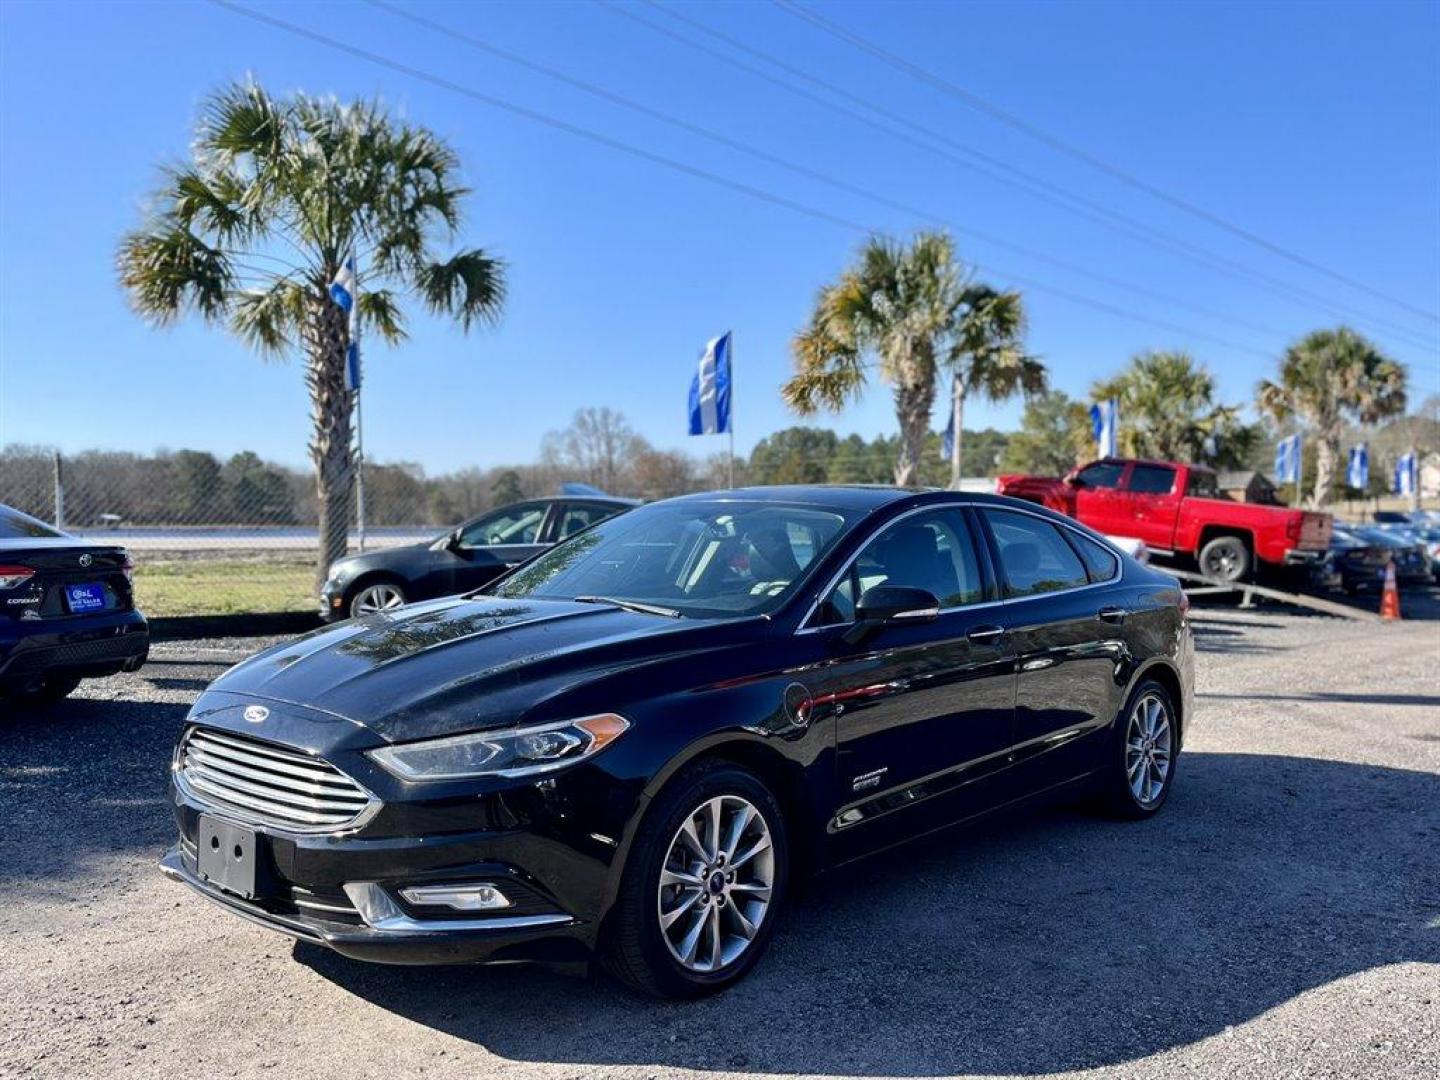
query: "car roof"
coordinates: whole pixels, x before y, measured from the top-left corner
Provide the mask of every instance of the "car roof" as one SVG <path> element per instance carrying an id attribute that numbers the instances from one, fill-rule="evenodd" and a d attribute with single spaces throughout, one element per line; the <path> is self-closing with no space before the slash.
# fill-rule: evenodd
<path id="1" fill-rule="evenodd" d="M 1076 524 L 1073 520 L 1032 502 L 1002 495 L 924 487 L 907 488 L 879 485 L 839 485 L 817 484 L 764 486 L 717 490 L 676 497 L 666 502 L 685 502 L 722 501 L 800 505 L 820 508 L 869 512 L 888 506 L 902 504 L 920 506 L 936 503 L 952 504 L 956 503 L 1003 508 L 1017 508 L 1055 518 L 1071 525 Z"/>

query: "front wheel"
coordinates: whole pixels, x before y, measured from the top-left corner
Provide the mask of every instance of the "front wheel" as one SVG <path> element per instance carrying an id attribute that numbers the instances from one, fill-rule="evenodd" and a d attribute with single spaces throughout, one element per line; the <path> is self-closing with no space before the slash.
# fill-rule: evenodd
<path id="1" fill-rule="evenodd" d="M 712 760 L 686 771 L 666 788 L 653 804 L 635 839 L 602 946 L 602 956 L 609 971 L 631 987 L 660 997 L 693 998 L 716 992 L 737 982 L 755 965 L 768 944 L 788 880 L 788 844 L 783 816 L 773 794 L 757 777 L 739 766 Z"/>
<path id="2" fill-rule="evenodd" d="M 365 585 L 354 593 L 349 606 L 350 617 L 355 618 L 386 612 L 390 612 L 405 605 L 407 599 L 403 588 L 397 583 L 389 581 L 376 581 Z"/>
<path id="3" fill-rule="evenodd" d="M 1179 749 L 1178 720 L 1174 703 L 1168 690 L 1155 680 L 1145 680 L 1133 691 L 1117 722 L 1117 737 L 1114 741 L 1102 776 L 1102 794 L 1109 809 L 1119 817 L 1141 819 L 1154 815 L 1163 806 L 1173 785 Z"/>

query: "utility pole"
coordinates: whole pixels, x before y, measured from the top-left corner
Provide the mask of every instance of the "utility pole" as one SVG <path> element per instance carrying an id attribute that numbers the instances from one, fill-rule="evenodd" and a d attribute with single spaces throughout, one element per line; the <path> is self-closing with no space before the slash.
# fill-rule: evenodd
<path id="1" fill-rule="evenodd" d="M 64 501 L 63 460 L 61 454 L 57 449 L 53 455 L 54 524 L 56 529 L 63 531 L 64 527 Z"/>
<path id="2" fill-rule="evenodd" d="M 961 489 L 961 445 L 963 432 L 962 427 L 962 387 L 959 379 L 955 377 L 952 381 L 951 407 L 952 411 L 951 425 L 953 429 L 950 464 L 951 468 L 950 489 L 956 491 Z"/>

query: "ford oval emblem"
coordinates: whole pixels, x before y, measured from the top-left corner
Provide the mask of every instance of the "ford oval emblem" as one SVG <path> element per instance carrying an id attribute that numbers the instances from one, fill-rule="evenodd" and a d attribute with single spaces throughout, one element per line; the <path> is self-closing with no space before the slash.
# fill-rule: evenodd
<path id="1" fill-rule="evenodd" d="M 260 723 L 266 720 L 269 715 L 269 711 L 267 707 L 260 705 L 251 705 L 244 708 L 243 717 L 247 722 L 256 723 Z"/>
<path id="2" fill-rule="evenodd" d="M 89 567 L 93 562 L 93 555 L 86 553 L 79 556 L 79 565 L 83 567 Z"/>

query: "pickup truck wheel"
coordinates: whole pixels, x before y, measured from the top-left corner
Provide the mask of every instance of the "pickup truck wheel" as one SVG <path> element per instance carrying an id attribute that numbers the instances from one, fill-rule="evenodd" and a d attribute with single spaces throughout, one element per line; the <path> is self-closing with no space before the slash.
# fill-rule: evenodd
<path id="1" fill-rule="evenodd" d="M 1236 582 L 1248 579 L 1251 567 L 1251 553 L 1245 541 L 1237 536 L 1225 535 L 1216 537 L 1205 544 L 1200 552 L 1198 561 L 1201 572 L 1206 576 L 1227 582 Z"/>

